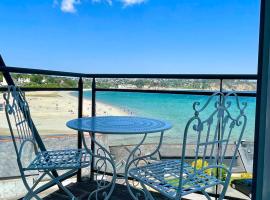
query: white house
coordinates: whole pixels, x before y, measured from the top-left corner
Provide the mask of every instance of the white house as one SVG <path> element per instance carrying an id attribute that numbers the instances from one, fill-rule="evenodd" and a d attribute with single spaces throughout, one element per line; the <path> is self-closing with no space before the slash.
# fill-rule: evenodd
<path id="1" fill-rule="evenodd" d="M 1 81 L 0 79 L 0 84 L 1 86 L 5 86 L 8 85 L 4 77 L 3 77 Z"/>

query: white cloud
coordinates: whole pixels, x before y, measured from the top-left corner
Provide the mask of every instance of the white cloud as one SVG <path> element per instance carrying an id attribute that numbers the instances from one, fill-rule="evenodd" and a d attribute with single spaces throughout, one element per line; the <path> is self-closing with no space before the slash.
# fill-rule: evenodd
<path id="1" fill-rule="evenodd" d="M 77 11 L 75 7 L 76 4 L 80 4 L 80 0 L 62 0 L 61 5 L 61 9 L 63 12 L 74 13 Z"/>
<path id="2" fill-rule="evenodd" d="M 136 5 L 137 4 L 141 4 L 145 2 L 147 0 L 121 0 L 121 1 L 124 5 L 125 7 L 130 6 Z"/>
<path id="3" fill-rule="evenodd" d="M 54 7 L 59 6 L 63 12 L 72 13 L 76 13 L 76 5 L 81 3 L 81 0 L 53 0 L 53 5 Z M 134 5 L 141 4 L 147 1 L 148 0 L 89 0 L 92 1 L 94 3 L 98 3 L 105 2 L 112 7 L 113 1 L 117 1 L 122 3 L 124 7 L 132 6 Z"/>

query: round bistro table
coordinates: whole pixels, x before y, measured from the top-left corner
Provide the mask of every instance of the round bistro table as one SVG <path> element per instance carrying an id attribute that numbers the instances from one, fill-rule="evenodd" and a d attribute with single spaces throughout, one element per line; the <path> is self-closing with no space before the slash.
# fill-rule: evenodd
<path id="1" fill-rule="evenodd" d="M 109 199 L 114 189 L 117 176 L 116 171 L 116 166 L 113 158 L 109 151 L 100 143 L 94 138 L 94 133 L 105 134 L 132 135 L 143 135 L 142 139 L 133 149 L 130 153 L 127 159 L 125 169 L 125 182 L 127 186 L 129 192 L 133 199 L 138 199 L 139 193 L 134 194 L 131 188 L 128 178 L 129 169 L 138 165 L 142 162 L 148 163 L 147 158 L 150 158 L 159 151 L 162 143 L 164 131 L 169 129 L 173 126 L 166 121 L 149 118 L 142 117 L 128 116 L 103 116 L 99 117 L 88 117 L 75 119 L 67 122 L 67 127 L 76 130 L 83 132 L 89 132 L 90 138 L 92 143 L 97 147 L 93 153 L 87 146 L 84 135 L 82 135 L 83 144 L 86 150 L 91 154 L 95 164 L 95 168 L 98 174 L 103 174 L 100 180 L 96 180 L 97 182 L 97 188 L 95 191 L 91 192 L 88 199 L 90 199 L 95 196 L 96 199 L 98 199 L 98 193 L 102 191 L 102 198 L 106 200 Z M 159 143 L 152 153 L 150 153 L 147 155 L 142 155 L 140 147 L 142 146 L 148 134 L 156 134 L 159 133 L 160 135 Z M 112 179 L 109 183 L 105 179 L 105 175 L 108 169 L 108 163 L 111 167 L 112 171 Z"/>

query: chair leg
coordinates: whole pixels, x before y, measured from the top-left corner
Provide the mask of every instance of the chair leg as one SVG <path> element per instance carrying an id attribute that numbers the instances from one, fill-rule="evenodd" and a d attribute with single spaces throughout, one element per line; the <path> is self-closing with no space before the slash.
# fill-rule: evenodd
<path id="1" fill-rule="evenodd" d="M 64 176 L 67 174 L 64 174 L 56 178 L 54 175 L 49 172 L 47 174 L 51 177 L 53 182 L 57 184 L 72 200 L 76 200 L 77 198 L 64 186 L 63 185 L 59 180 L 60 179 L 62 179 L 60 178 Z"/>
<path id="2" fill-rule="evenodd" d="M 58 182 L 57 185 L 68 194 L 69 198 L 70 196 L 72 200 L 76 200 L 77 198 L 65 187 L 63 185 L 60 181 L 56 181 Z"/>
<path id="3" fill-rule="evenodd" d="M 29 200 L 33 197 L 38 200 L 42 200 L 34 191 L 34 187 L 31 188 L 27 182 L 26 177 L 25 178 L 24 173 L 21 173 L 23 184 L 24 182 L 25 188 L 26 188 L 28 192 L 23 199 L 24 200 Z M 34 186 L 36 185 L 35 183 Z"/>
<path id="4" fill-rule="evenodd" d="M 27 195 L 22 199 L 25 200 L 29 200 L 33 197 L 38 200 L 42 200 L 38 195 L 33 192 L 28 192 Z"/>
<path id="5" fill-rule="evenodd" d="M 207 199 L 210 200 L 211 200 L 211 198 L 208 193 L 204 190 L 202 190 L 202 192 Z"/>
<path id="6" fill-rule="evenodd" d="M 221 193 L 218 199 L 219 200 L 223 200 L 225 196 L 225 194 L 229 185 L 229 181 L 228 180 L 230 179 L 226 180 L 225 185 L 224 183 L 223 188 Z"/>
<path id="7" fill-rule="evenodd" d="M 227 188 L 227 187 L 224 186 L 224 187 L 218 199 L 219 200 L 223 200 L 224 199 Z"/>
<path id="8" fill-rule="evenodd" d="M 140 184 L 141 184 L 146 195 L 146 197 L 147 199 L 145 200 L 155 200 L 151 193 L 150 193 L 144 184 L 140 182 Z"/>

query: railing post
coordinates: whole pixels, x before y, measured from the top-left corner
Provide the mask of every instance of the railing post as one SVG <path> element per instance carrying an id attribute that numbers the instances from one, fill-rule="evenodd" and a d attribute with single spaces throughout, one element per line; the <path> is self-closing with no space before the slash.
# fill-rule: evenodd
<path id="1" fill-rule="evenodd" d="M 95 117 L 96 115 L 96 82 L 95 78 L 93 78 L 92 83 L 92 117 Z M 92 158 L 91 167 L 90 180 L 93 180 L 94 178 L 94 158 Z M 94 154 L 95 150 L 95 146 L 93 142 L 91 142 L 91 150 Z M 94 134 L 93 132 L 91 137 L 95 137 L 95 132 Z"/>
<path id="2" fill-rule="evenodd" d="M 219 122 L 218 133 L 218 141 L 220 141 L 221 137 L 220 139 L 221 135 L 221 128 L 222 124 L 220 123 Z M 219 87 L 219 92 L 223 92 L 223 79 L 219 79 L 220 82 Z M 217 185 L 215 186 L 216 188 L 215 200 L 217 200 L 220 194 L 218 194 L 218 188 L 219 186 Z M 217 170 L 216 173 L 216 178 L 219 179 L 220 177 L 219 178 L 220 174 L 220 170 L 219 168 L 215 169 Z M 220 143 L 218 143 L 217 146 L 218 155 L 219 157 L 220 147 Z M 218 157 L 217 161 L 217 165 L 219 165 L 220 162 L 220 158 Z M 221 100 L 221 95 L 219 95 L 219 101 L 221 104 L 222 98 Z"/>
<path id="3" fill-rule="evenodd" d="M 80 77 L 78 83 L 78 118 L 84 117 L 83 116 L 83 81 L 82 77 Z M 83 132 L 82 131 L 78 131 L 78 149 L 81 149 L 82 147 L 82 136 Z M 77 182 L 81 182 L 82 180 L 82 176 L 81 169 L 79 169 L 77 173 Z"/>
<path id="4" fill-rule="evenodd" d="M 13 80 L 10 74 L 10 73 L 4 71 L 2 72 L 5 79 L 8 85 L 15 85 Z M 6 65 L 1 55 L 0 56 L 0 69 L 4 69 L 6 66 Z"/>

